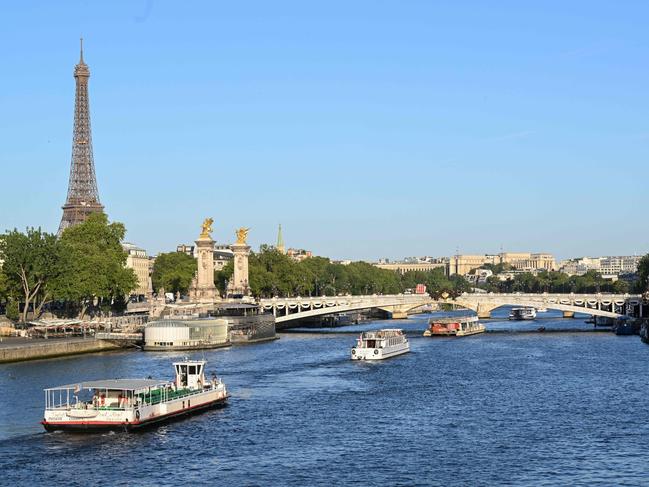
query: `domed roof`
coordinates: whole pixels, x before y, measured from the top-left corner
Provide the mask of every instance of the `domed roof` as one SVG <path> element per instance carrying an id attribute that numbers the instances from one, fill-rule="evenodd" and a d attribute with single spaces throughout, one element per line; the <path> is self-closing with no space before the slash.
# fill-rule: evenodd
<path id="1" fill-rule="evenodd" d="M 188 321 L 176 320 L 170 320 L 164 319 L 166 320 L 159 320 L 147 323 L 146 328 L 164 328 L 177 327 L 175 328 L 182 327 L 189 327 L 190 323 Z"/>

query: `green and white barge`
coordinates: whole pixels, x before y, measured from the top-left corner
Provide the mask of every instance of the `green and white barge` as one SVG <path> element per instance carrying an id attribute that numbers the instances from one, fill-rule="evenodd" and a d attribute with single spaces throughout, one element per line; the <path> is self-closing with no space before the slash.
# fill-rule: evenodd
<path id="1" fill-rule="evenodd" d="M 150 379 L 128 379 L 94 380 L 45 389 L 45 410 L 42 424 L 47 431 L 97 432 L 106 431 L 129 431 L 157 424 L 184 416 L 201 412 L 209 408 L 225 406 L 228 396 L 225 384 L 215 374 L 208 380 L 205 376 L 206 360 L 185 360 L 173 363 L 175 374 L 175 381 L 169 381 Z"/>

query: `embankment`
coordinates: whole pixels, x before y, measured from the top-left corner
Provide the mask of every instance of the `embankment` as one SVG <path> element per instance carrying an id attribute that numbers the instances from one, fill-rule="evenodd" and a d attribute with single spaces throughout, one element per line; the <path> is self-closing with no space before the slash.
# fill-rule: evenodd
<path id="1" fill-rule="evenodd" d="M 0 363 L 14 362 L 49 358 L 120 349 L 120 347 L 114 344 L 105 341 L 93 339 L 51 339 L 49 340 L 41 340 L 34 342 L 28 340 L 22 341 L 5 340 L 0 347 Z"/>

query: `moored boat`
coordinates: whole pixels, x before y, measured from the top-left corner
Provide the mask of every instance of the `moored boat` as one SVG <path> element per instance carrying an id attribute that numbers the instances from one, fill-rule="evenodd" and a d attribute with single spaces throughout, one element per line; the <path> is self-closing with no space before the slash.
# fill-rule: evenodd
<path id="1" fill-rule="evenodd" d="M 377 331 L 371 331 L 363 332 L 357 340 L 356 346 L 351 349 L 351 356 L 352 360 L 379 360 L 403 354 L 410 351 L 409 342 L 401 329 L 382 329 Z"/>
<path id="2" fill-rule="evenodd" d="M 535 308 L 531 307 L 516 307 L 511 309 L 509 316 L 509 320 L 514 320 L 518 321 L 523 320 L 533 320 L 536 318 L 537 312 Z"/>
<path id="3" fill-rule="evenodd" d="M 624 317 L 617 318 L 613 327 L 613 331 L 614 331 L 616 335 L 630 335 L 639 334 L 640 330 L 640 326 L 632 319 L 627 316 L 622 316 Z"/>
<path id="4" fill-rule="evenodd" d="M 441 318 L 433 318 L 429 320 L 428 329 L 424 332 L 424 336 L 454 336 L 461 337 L 485 332 L 485 327 L 479 321 L 477 316 L 457 316 L 459 317 Z"/>
<path id="5" fill-rule="evenodd" d="M 174 381 L 150 379 L 126 379 L 94 380 L 45 389 L 46 400 L 44 417 L 42 424 L 47 431 L 95 432 L 100 431 L 129 431 L 202 411 L 206 409 L 225 405 L 228 397 L 225 384 L 214 375 L 209 381 L 205 377 L 205 361 L 185 360 L 173 363 L 176 376 Z"/>

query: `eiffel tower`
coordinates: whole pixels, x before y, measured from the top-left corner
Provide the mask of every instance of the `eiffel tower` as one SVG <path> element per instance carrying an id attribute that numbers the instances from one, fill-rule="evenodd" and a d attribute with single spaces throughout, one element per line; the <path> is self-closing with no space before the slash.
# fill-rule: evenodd
<path id="1" fill-rule="evenodd" d="M 66 201 L 62 208 L 63 214 L 58 232 L 59 237 L 66 228 L 82 222 L 93 212 L 103 212 L 103 207 L 100 203 L 94 167 L 89 107 L 88 84 L 90 72 L 83 59 L 83 39 L 81 39 L 80 56 L 80 62 L 75 66 L 74 75 L 76 87 L 72 156 L 68 191 Z"/>

